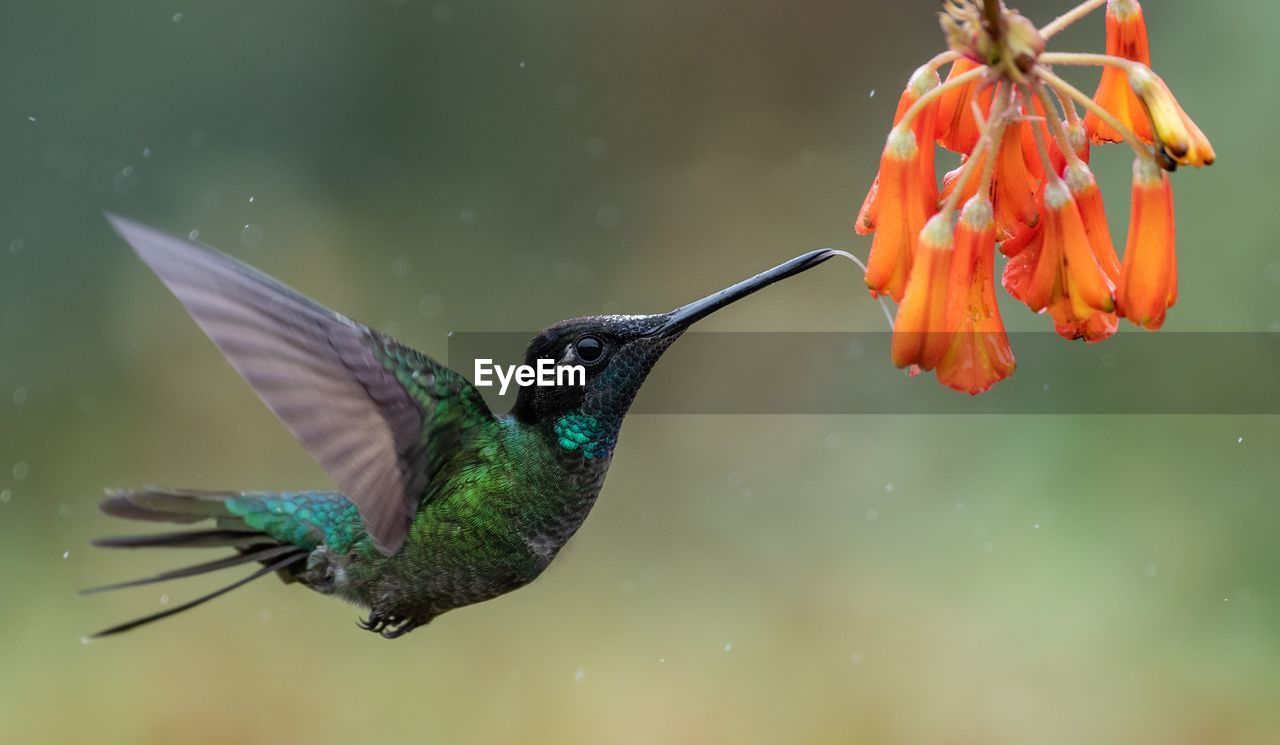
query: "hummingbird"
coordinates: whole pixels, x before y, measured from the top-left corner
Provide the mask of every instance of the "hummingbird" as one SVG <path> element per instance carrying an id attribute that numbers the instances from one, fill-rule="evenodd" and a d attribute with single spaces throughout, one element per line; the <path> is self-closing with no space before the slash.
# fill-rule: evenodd
<path id="1" fill-rule="evenodd" d="M 526 585 L 541 574 L 583 523 L 602 488 L 626 413 L 651 369 L 663 354 L 693 323 L 765 287 L 807 270 L 839 253 L 831 249 L 814 250 L 671 312 L 646 315 L 596 315 L 561 321 L 538 333 L 527 346 L 525 363 L 581 366 L 586 374 L 572 386 L 520 386 L 511 412 L 497 417 L 467 377 L 369 327 L 339 314 L 225 253 L 109 213 L 109 223 L 163 282 L 240 375 L 337 485 L 338 490 L 218 491 L 153 487 L 109 491 L 99 507 L 107 516 L 192 527 L 164 532 L 102 538 L 93 545 L 115 548 L 220 547 L 230 551 L 222 558 L 84 592 L 88 593 L 163 582 L 242 565 L 257 565 L 251 574 L 201 597 L 98 632 L 95 637 L 110 636 L 183 612 L 269 574 L 369 610 L 358 626 L 392 640 L 446 612 L 493 598 Z"/>

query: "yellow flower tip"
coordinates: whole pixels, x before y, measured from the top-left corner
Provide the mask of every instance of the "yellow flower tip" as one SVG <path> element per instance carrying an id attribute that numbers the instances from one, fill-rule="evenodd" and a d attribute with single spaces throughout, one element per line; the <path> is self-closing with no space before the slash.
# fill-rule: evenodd
<path id="1" fill-rule="evenodd" d="M 1133 66 L 1128 72 L 1130 86 L 1141 102 L 1150 120 L 1160 149 L 1173 163 L 1198 167 L 1212 164 L 1216 157 L 1211 144 L 1207 138 L 1181 107 L 1164 81 L 1147 67 Z"/>

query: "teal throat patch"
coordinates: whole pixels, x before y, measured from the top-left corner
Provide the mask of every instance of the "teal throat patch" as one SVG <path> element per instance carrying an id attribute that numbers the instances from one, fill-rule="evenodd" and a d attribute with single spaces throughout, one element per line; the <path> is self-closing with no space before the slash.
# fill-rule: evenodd
<path id="1" fill-rule="evenodd" d="M 580 414 L 568 414 L 556 420 L 553 431 L 561 448 L 567 451 L 579 453 L 583 458 L 592 459 L 608 456 L 613 442 L 612 433 L 602 425 L 596 417 Z"/>

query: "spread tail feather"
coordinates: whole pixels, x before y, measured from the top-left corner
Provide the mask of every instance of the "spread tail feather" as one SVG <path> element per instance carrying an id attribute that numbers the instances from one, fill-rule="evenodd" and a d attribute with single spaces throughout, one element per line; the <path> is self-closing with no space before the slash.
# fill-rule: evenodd
<path id="1" fill-rule="evenodd" d="M 236 551 L 234 555 L 165 572 L 149 577 L 83 590 L 82 595 L 138 586 L 198 575 L 257 561 L 264 566 L 246 577 L 193 600 L 98 632 L 92 638 L 114 635 L 188 610 L 272 572 L 281 572 L 286 581 L 292 578 L 288 571 L 308 559 L 308 549 L 278 540 L 248 525 L 228 509 L 226 500 L 239 497 L 240 493 L 169 489 L 150 487 L 140 490 L 110 492 L 100 505 L 101 511 L 112 516 L 148 522 L 163 522 L 189 525 L 211 520 L 214 524 L 204 529 L 109 537 L 93 540 L 93 546 L 116 548 L 230 548 Z"/>
<path id="2" fill-rule="evenodd" d="M 267 574 L 285 569 L 298 562 L 305 560 L 307 554 L 299 550 L 273 563 L 268 564 L 249 575 L 239 580 L 186 603 L 140 618 L 114 626 L 94 634 L 89 638 L 100 638 L 124 632 L 196 607 Z"/>

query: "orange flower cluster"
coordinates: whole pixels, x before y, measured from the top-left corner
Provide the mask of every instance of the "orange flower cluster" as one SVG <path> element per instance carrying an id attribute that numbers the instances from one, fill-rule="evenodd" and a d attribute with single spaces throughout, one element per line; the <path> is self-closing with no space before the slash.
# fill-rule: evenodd
<path id="1" fill-rule="evenodd" d="M 1213 147 L 1151 68 L 1146 28 L 1139 0 L 1088 0 L 1041 29 L 997 0 L 948 0 L 941 18 L 950 49 L 917 70 L 902 93 L 876 178 L 857 217 L 855 231 L 874 235 L 865 278 L 873 296 L 887 295 L 900 304 L 894 327 L 892 361 L 914 372 L 933 370 L 942 384 L 976 395 L 1012 374 L 1016 366 L 997 304 L 995 281 L 997 247 L 1008 260 L 1001 275 L 1004 289 L 1035 312 L 1048 314 L 1060 336 L 1097 343 L 1115 333 L 1120 316 L 1148 329 L 1159 329 L 1177 296 L 1173 202 L 1168 174 L 1179 165 L 1202 166 L 1214 163 Z M 1091 143 L 1127 142 L 1136 153 L 1128 240 L 1121 260 L 1112 242 L 1101 193 L 1089 165 Z M 1047 39 L 1106 3 L 1107 54 L 1046 53 Z M 1057 76 L 1053 66 L 1100 65 L 1102 78 L 1092 98 Z M 934 145 L 960 154 L 961 165 L 937 182 Z M 942 82 L 938 70 L 949 63 L 948 77 Z"/>

